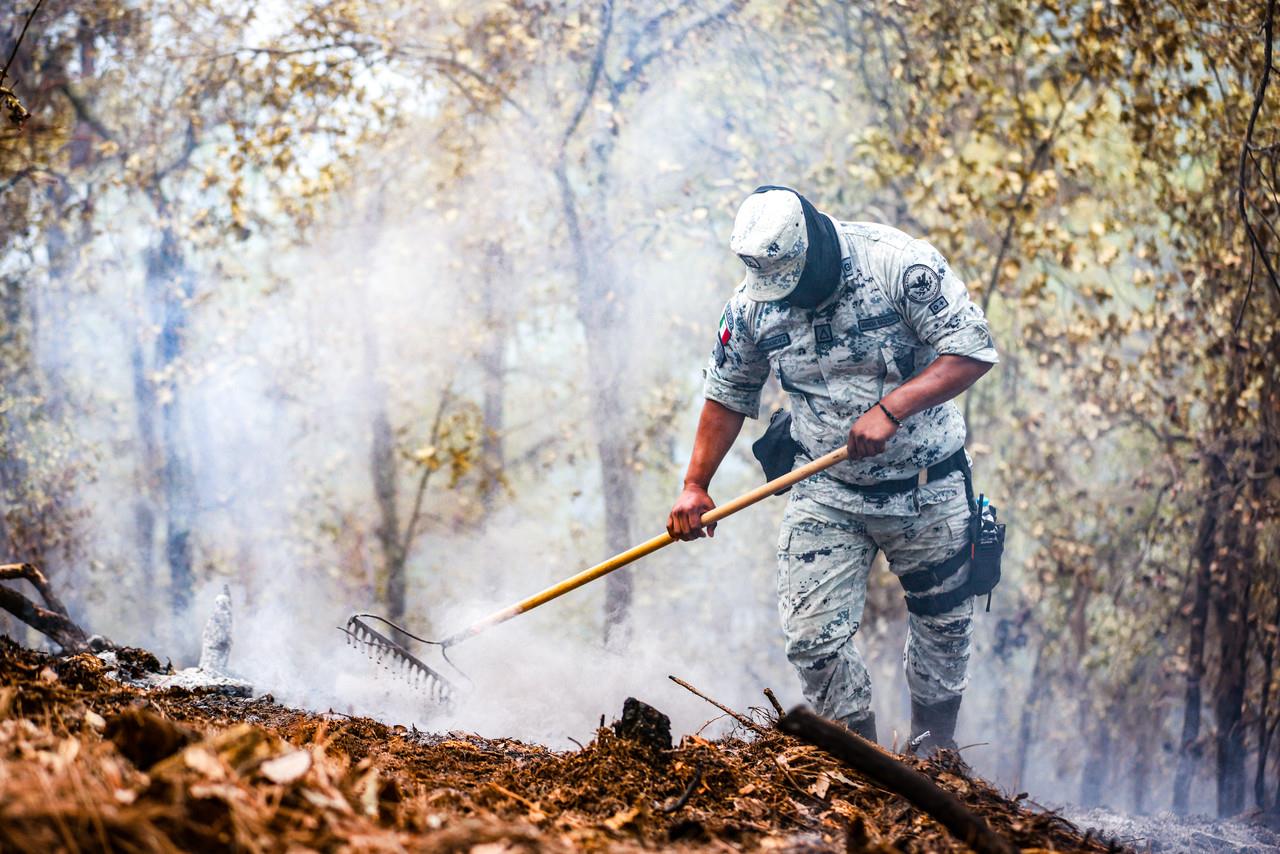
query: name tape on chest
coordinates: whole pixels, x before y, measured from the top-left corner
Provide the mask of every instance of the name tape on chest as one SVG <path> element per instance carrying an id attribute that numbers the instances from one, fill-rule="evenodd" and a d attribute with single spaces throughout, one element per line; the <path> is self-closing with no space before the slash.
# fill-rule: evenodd
<path id="1" fill-rule="evenodd" d="M 858 325 L 860 331 L 871 331 L 887 327 L 896 324 L 899 320 L 898 315 L 892 311 L 884 314 L 873 317 L 860 319 Z"/>
<path id="2" fill-rule="evenodd" d="M 761 340 L 757 346 L 762 352 L 770 352 L 789 345 L 791 341 L 789 333 L 784 332 L 773 335 Z"/>

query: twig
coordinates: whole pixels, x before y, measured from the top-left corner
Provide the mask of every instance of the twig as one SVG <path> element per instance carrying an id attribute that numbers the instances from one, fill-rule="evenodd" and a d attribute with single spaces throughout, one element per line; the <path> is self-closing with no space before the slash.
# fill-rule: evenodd
<path id="1" fill-rule="evenodd" d="M 1015 854 L 1017 848 L 992 830 L 983 818 L 970 810 L 954 795 L 942 789 L 928 778 L 841 726 L 826 720 L 799 705 L 779 720 L 779 729 L 825 751 L 889 790 L 903 797 L 935 819 L 978 854 Z"/>
<path id="2" fill-rule="evenodd" d="M 412 510 L 400 544 L 401 554 L 407 555 L 413 544 L 413 540 L 421 514 L 424 496 L 433 470 L 426 464 L 417 486 Z M 441 426 L 444 414 L 452 403 L 452 378 L 442 393 L 432 425 L 429 441 L 432 447 L 439 442 Z"/>
<path id="3" fill-rule="evenodd" d="M 666 814 L 674 813 L 682 808 L 687 804 L 702 778 L 703 770 L 702 765 L 697 765 L 692 778 L 678 799 L 672 805 L 657 808 L 659 812 Z"/>
<path id="4" fill-rule="evenodd" d="M 766 731 L 752 720 L 700 692 L 688 683 L 673 675 L 669 675 L 669 679 L 732 717 L 738 722 L 759 734 L 763 735 Z"/>
<path id="5" fill-rule="evenodd" d="M 775 711 L 778 718 L 781 718 L 784 713 L 784 709 L 771 689 L 766 688 L 762 691 Z"/>
<path id="6" fill-rule="evenodd" d="M 24 39 L 30 25 L 35 16 L 43 4 L 43 0 L 38 0 L 28 15 L 21 31 L 4 66 L 0 71 L 0 86 L 8 76 L 8 71 L 11 66 Z"/>

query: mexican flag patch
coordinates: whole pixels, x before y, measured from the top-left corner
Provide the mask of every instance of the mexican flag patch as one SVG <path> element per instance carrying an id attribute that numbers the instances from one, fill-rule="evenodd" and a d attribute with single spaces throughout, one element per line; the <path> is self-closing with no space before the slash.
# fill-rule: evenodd
<path id="1" fill-rule="evenodd" d="M 722 314 L 717 335 L 716 344 L 714 348 L 713 355 L 717 367 L 722 366 L 726 359 L 726 355 L 725 346 L 731 338 L 731 331 L 726 309 Z"/>

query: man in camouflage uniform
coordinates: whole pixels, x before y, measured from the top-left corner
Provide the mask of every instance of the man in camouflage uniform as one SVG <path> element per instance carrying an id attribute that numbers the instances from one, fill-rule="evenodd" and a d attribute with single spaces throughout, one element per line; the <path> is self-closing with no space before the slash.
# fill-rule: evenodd
<path id="1" fill-rule="evenodd" d="M 884 225 L 833 221 L 788 188 L 762 187 L 746 199 L 738 214 L 730 244 L 748 271 L 724 310 L 713 355 L 705 373 L 705 401 L 684 488 L 668 519 L 668 531 L 686 541 L 715 533 L 700 526 L 700 517 L 714 506 L 706 488 L 747 417 L 757 418 L 762 388 L 772 368 L 789 400 L 799 465 L 847 443 L 850 459 L 794 486 L 778 539 L 778 595 L 788 657 L 800 675 L 805 695 L 818 711 L 875 740 L 869 674 L 853 642 L 864 608 L 868 572 L 877 550 L 883 550 L 907 593 L 909 615 L 904 664 L 912 701 L 912 736 L 930 731 L 921 748 L 954 747 L 954 728 L 967 676 L 973 598 L 967 593 L 969 504 L 965 486 L 965 420 L 953 400 L 999 360 L 982 311 L 968 299 L 965 286 L 931 244 Z"/>

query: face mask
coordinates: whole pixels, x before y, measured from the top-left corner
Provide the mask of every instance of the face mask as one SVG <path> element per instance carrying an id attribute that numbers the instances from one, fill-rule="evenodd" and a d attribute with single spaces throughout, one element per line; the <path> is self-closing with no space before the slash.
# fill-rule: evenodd
<path id="1" fill-rule="evenodd" d="M 811 309 L 821 304 L 834 293 L 840 282 L 841 249 L 834 224 L 829 218 L 819 213 L 805 197 L 790 188 L 767 185 L 756 188 L 756 193 L 779 189 L 795 193 L 799 199 L 805 216 L 808 243 L 803 271 L 797 287 L 784 300 L 798 308 Z"/>

